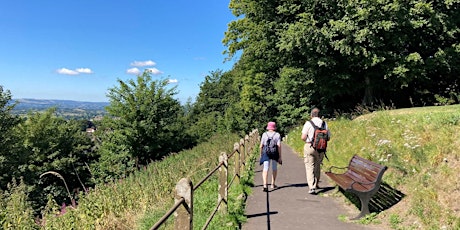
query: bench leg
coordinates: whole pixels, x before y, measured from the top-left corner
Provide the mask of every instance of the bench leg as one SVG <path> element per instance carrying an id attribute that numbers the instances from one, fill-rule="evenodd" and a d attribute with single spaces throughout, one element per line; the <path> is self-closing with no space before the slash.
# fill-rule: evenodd
<path id="1" fill-rule="evenodd" d="M 369 205 L 370 197 L 372 197 L 368 194 L 362 194 L 358 196 L 361 202 L 361 210 L 360 214 L 356 217 L 355 217 L 350 220 L 357 220 L 361 218 L 370 213 L 368 205 Z"/>

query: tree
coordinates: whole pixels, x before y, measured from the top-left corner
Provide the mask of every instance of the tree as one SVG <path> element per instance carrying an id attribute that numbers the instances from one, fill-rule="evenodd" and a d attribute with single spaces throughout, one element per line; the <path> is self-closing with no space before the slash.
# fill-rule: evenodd
<path id="1" fill-rule="evenodd" d="M 75 120 L 65 120 L 61 117 L 55 116 L 56 108 L 51 108 L 43 113 L 37 112 L 33 113 L 29 112 L 25 121 L 18 125 L 15 131 L 21 139 L 19 146 L 18 151 L 10 153 L 9 157 L 15 164 L 15 170 L 11 171 L 11 176 L 15 178 L 23 178 L 24 182 L 29 188 L 35 211 L 39 209 L 46 204 L 46 198 L 49 193 L 59 202 L 63 202 L 70 203 L 69 197 L 69 190 L 74 193 L 77 193 L 92 185 L 90 181 L 91 174 L 87 167 L 90 164 L 95 160 L 91 139 L 87 136 L 86 132 L 81 131 L 80 122 Z M 50 171 L 58 173 L 66 182 L 69 189 L 62 184 L 61 178 L 51 177 L 46 177 L 40 178 L 40 175 Z"/>
<path id="2" fill-rule="evenodd" d="M 380 1 L 369 1 L 359 0 L 344 2 L 327 0 L 287 1 L 232 0 L 230 6 L 237 19 L 230 23 L 223 42 L 228 48 L 226 52 L 230 57 L 241 51 L 241 57 L 236 68 L 240 68 L 238 79 L 241 83 L 241 106 L 248 111 L 258 111 L 256 105 L 267 105 L 271 102 L 255 95 L 272 95 L 279 104 L 276 108 L 268 107 L 267 117 L 272 117 L 272 112 L 276 112 L 277 119 L 288 121 L 287 117 L 297 117 L 299 104 L 291 100 L 284 100 L 286 93 L 278 84 L 289 86 L 289 81 L 302 84 L 302 91 L 295 87 L 295 92 L 309 92 L 296 95 L 303 105 L 321 107 L 322 111 L 351 110 L 358 104 L 371 105 L 378 103 L 392 104 L 398 107 L 433 104 L 440 98 L 447 98 L 452 102 L 458 101 L 458 93 L 459 53 L 459 1 L 427 1 L 414 0 L 402 2 L 390 0 Z M 286 70 L 294 70 L 305 74 L 286 74 Z M 261 84 L 260 79 L 265 79 L 270 84 Z M 287 110 L 293 110 L 294 115 L 286 115 Z M 281 118 L 278 112 L 284 113 Z"/>
<path id="3" fill-rule="evenodd" d="M 204 81 L 200 86 L 200 91 L 197 97 L 196 101 L 193 105 L 189 118 L 189 123 L 193 125 L 189 131 L 191 135 L 195 135 L 198 142 L 204 141 L 215 133 L 217 132 L 234 131 L 236 127 L 226 119 L 226 114 L 234 104 L 238 102 L 239 93 L 235 89 L 232 73 L 224 72 L 220 70 L 210 72 L 210 74 L 206 76 Z"/>
<path id="4" fill-rule="evenodd" d="M 188 138 L 186 134 L 187 127 L 182 124 L 184 113 L 179 101 L 173 98 L 177 93 L 176 87 L 168 88 L 168 80 L 155 80 L 154 82 L 148 72 L 145 72 L 134 80 L 123 81 L 118 79 L 119 86 L 109 89 L 108 96 L 111 104 L 107 107 L 109 116 L 105 116 L 101 126 L 95 134 L 101 139 L 101 144 L 99 149 L 100 159 L 98 164 L 95 169 L 99 176 L 105 177 L 103 180 L 120 177 L 132 170 L 131 166 L 135 164 L 139 166 L 148 164 L 151 160 L 158 160 L 170 153 L 181 150 L 189 145 Z"/>
<path id="5" fill-rule="evenodd" d="M 16 167 L 15 163 L 9 156 L 16 151 L 15 145 L 19 142 L 19 138 L 14 132 L 14 128 L 22 121 L 19 117 L 12 114 L 11 112 L 16 104 L 12 103 L 11 94 L 9 90 L 4 91 L 3 86 L 0 85 L 0 147 L 0 189 L 6 189 L 6 185 L 10 182 L 11 178 L 11 172 L 13 172 Z"/>

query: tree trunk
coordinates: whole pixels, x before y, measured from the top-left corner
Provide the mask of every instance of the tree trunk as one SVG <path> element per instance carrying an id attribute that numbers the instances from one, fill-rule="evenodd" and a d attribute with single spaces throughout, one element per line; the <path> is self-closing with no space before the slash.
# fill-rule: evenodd
<path id="1" fill-rule="evenodd" d="M 370 82 L 370 78 L 369 76 L 365 76 L 365 80 L 364 97 L 362 103 L 364 105 L 372 105 L 373 103 L 373 92 L 372 87 Z"/>

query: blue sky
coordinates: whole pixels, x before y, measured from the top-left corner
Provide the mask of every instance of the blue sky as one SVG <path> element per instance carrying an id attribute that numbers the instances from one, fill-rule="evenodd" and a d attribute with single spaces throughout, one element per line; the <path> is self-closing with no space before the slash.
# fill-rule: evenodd
<path id="1" fill-rule="evenodd" d="M 199 85 L 211 71 L 231 69 L 236 60 L 224 61 L 226 56 L 222 53 L 226 48 L 222 42 L 228 23 L 236 19 L 228 7 L 229 1 L 211 0 L 188 1 L 184 0 L 167 1 L 161 0 L 117 0 L 113 1 L 93 0 L 45 0 L 41 1 L 29 0 L 0 0 L 0 83 L 4 90 L 9 90 L 14 98 L 56 99 L 100 102 L 109 100 L 106 96 L 108 89 L 118 86 L 117 79 L 125 80 L 134 79 L 146 69 L 151 70 L 153 79 L 169 79 L 171 86 L 177 85 L 178 94 L 177 98 L 183 103 L 189 98 L 195 99 L 199 91 Z"/>

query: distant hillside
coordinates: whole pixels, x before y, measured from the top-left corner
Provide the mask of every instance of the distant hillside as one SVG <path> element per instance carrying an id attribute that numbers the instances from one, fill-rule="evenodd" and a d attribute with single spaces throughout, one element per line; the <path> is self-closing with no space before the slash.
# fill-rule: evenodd
<path id="1" fill-rule="evenodd" d="M 67 100 L 38 99 L 20 98 L 22 99 L 14 99 L 13 102 L 18 102 L 14 109 L 13 108 L 13 113 L 23 115 L 30 111 L 43 111 L 48 109 L 52 107 L 56 107 L 58 115 L 65 117 L 83 117 L 87 118 L 100 115 L 104 115 L 106 112 L 104 108 L 110 104 L 107 102 L 90 102 Z"/>
<path id="2" fill-rule="evenodd" d="M 82 101 L 62 100 L 37 99 L 31 99 L 24 98 L 20 99 L 13 99 L 19 102 L 15 108 L 19 110 L 26 109 L 46 109 L 52 107 L 57 107 L 63 109 L 94 109 L 99 110 L 104 108 L 110 104 L 107 102 L 86 102 Z"/>

